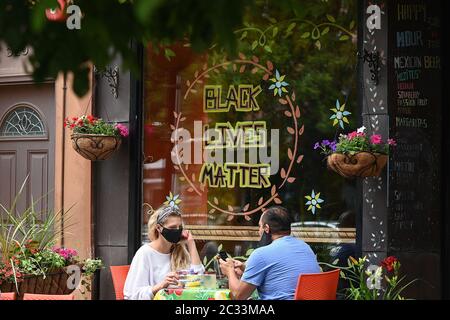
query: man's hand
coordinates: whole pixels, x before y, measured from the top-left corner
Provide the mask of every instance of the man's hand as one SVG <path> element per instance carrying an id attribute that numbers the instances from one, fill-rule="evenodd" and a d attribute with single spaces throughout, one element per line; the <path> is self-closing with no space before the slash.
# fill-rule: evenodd
<path id="1" fill-rule="evenodd" d="M 226 261 L 222 260 L 224 259 L 219 259 L 220 267 L 223 274 L 229 278 L 230 276 L 230 274 L 235 273 L 234 262 L 234 260 L 229 258 L 228 257 Z"/>
<path id="2" fill-rule="evenodd" d="M 233 260 L 234 264 L 234 269 L 236 274 L 237 274 L 240 278 L 245 270 L 245 264 L 242 262 L 237 260 Z"/>

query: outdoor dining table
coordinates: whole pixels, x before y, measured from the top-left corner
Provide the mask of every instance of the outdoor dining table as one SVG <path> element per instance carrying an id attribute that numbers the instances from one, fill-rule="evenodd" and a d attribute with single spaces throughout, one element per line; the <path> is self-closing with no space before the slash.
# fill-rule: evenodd
<path id="1" fill-rule="evenodd" d="M 201 287 L 196 287 L 192 288 L 166 288 L 158 291 L 154 297 L 154 300 L 231 300 L 230 293 L 230 289 L 212 289 Z"/>

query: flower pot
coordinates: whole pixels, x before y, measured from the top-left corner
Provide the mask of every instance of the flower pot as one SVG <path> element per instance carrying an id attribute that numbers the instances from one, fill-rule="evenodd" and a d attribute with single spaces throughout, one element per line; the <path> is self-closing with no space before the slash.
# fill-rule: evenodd
<path id="1" fill-rule="evenodd" d="M 120 147 L 121 143 L 121 137 L 115 136 L 102 135 L 88 134 L 72 134 L 71 138 L 73 148 L 82 156 L 87 159 L 92 161 L 105 160 L 111 157 L 114 152 Z"/>
<path id="2" fill-rule="evenodd" d="M 385 166 L 387 162 L 388 156 L 385 154 L 366 152 L 358 152 L 354 154 L 333 153 L 327 157 L 327 164 L 329 168 L 342 176 L 347 178 L 358 177 L 378 177 Z"/>
<path id="3" fill-rule="evenodd" d="M 0 292 L 17 292 L 17 300 L 22 300 L 24 293 L 42 294 L 63 295 L 72 293 L 75 289 L 69 289 L 67 285 L 67 281 L 69 276 L 64 269 L 60 269 L 48 273 L 45 278 L 41 276 L 28 275 L 24 275 L 21 280 L 18 284 L 18 293 L 17 291 L 15 283 L 3 282 L 0 286 Z"/>

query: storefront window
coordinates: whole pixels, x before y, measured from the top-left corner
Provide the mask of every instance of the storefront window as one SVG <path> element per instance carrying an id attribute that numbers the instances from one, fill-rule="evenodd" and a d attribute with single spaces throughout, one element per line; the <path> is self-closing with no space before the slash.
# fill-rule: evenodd
<path id="1" fill-rule="evenodd" d="M 282 205 L 290 211 L 293 221 L 293 234 L 309 243 L 318 255 L 320 261 L 330 262 L 353 253 L 356 233 L 355 222 L 358 209 L 358 193 L 355 183 L 327 170 L 324 158 L 314 146 L 317 141 L 338 139 L 338 134 L 355 130 L 359 121 L 356 100 L 356 1 L 309 1 L 302 1 L 298 11 L 289 13 L 279 11 L 265 2 L 247 12 L 244 26 L 234 32 L 238 42 L 238 53 L 234 58 L 215 47 L 200 54 L 193 51 L 187 42 L 168 47 L 146 48 L 144 103 L 144 151 L 142 241 L 147 241 L 148 204 L 155 208 L 176 196 L 184 216 L 186 227 L 194 233 L 202 258 L 210 259 L 220 245 L 232 256 L 242 256 L 258 244 L 258 223 L 261 212 L 273 205 Z"/>

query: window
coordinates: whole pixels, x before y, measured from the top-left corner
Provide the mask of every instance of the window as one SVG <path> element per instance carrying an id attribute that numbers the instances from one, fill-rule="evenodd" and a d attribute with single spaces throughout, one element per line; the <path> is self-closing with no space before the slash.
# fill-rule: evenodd
<path id="1" fill-rule="evenodd" d="M 20 105 L 15 107 L 7 113 L 2 122 L 0 129 L 0 136 L 4 137 L 45 136 L 46 134 L 45 126 L 38 112 L 33 108 L 28 106 Z"/>
<path id="2" fill-rule="evenodd" d="M 220 245 L 233 256 L 241 256 L 256 246 L 258 239 L 258 223 L 261 212 L 273 205 L 282 205 L 290 211 L 293 221 L 293 234 L 310 244 L 323 262 L 331 262 L 355 253 L 355 223 L 359 200 L 355 182 L 349 181 L 328 170 L 322 155 L 312 148 L 316 142 L 325 139 L 334 140 L 340 134 L 355 130 L 359 122 L 356 101 L 356 1 L 322 2 L 307 0 L 300 2 L 302 8 L 296 14 L 267 9 L 264 5 L 257 6 L 246 14 L 246 24 L 235 32 L 238 39 L 239 55 L 228 59 L 222 51 L 213 49 L 201 54 L 194 53 L 186 42 L 169 47 L 175 55 L 167 59 L 161 51 L 150 47 L 146 49 L 144 104 L 144 145 L 143 200 L 155 209 L 173 196 L 178 195 L 185 225 L 195 234 L 202 258 L 208 260 Z M 142 239 L 147 242 L 147 206 L 143 206 Z"/>

